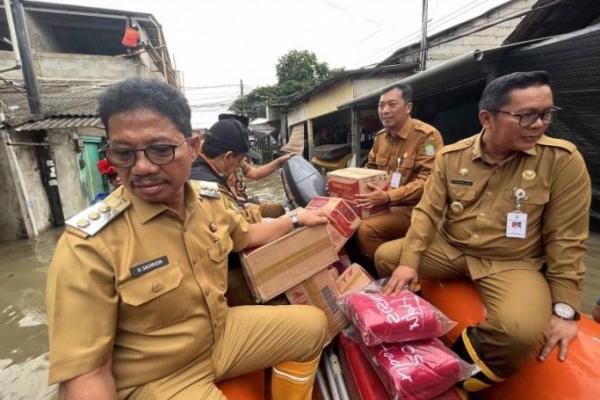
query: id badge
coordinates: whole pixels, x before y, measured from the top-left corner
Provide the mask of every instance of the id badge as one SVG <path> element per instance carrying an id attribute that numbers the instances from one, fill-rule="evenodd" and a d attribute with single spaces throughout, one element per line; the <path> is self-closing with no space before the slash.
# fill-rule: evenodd
<path id="1" fill-rule="evenodd" d="M 527 214 L 522 212 L 516 211 L 507 213 L 506 236 L 508 238 L 519 238 L 523 239 L 526 238 L 527 224 Z"/>
<path id="2" fill-rule="evenodd" d="M 397 188 L 400 186 L 402 174 L 400 172 L 396 171 L 392 174 L 390 185 L 391 188 Z"/>

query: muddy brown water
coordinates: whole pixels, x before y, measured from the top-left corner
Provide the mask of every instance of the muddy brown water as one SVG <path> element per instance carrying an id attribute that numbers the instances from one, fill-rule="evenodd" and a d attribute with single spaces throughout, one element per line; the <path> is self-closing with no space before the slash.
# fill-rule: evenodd
<path id="1" fill-rule="evenodd" d="M 45 400 L 56 399 L 56 386 L 48 387 L 47 382 L 48 354 L 47 327 L 44 300 L 47 269 L 62 229 L 55 229 L 41 234 L 37 239 L 15 241 L 0 243 L 0 400 Z M 592 234 L 588 244 L 588 252 L 585 259 L 588 268 L 584 284 L 584 310 L 588 314 L 600 293 L 600 234 Z M 262 201 L 281 201 L 284 196 L 279 175 L 274 174 L 266 179 L 249 184 L 249 193 L 260 197 Z"/>

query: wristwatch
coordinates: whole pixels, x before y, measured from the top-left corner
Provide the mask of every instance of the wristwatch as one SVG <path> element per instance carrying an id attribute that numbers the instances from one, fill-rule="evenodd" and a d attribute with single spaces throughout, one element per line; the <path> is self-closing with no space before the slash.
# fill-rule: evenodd
<path id="1" fill-rule="evenodd" d="M 580 314 L 571 306 L 565 303 L 554 303 L 552 309 L 552 313 L 559 318 L 564 320 L 573 321 L 578 321 L 580 318 Z"/>
<path id="2" fill-rule="evenodd" d="M 297 210 L 292 210 L 289 214 L 289 216 L 293 225 L 294 230 L 295 229 L 300 227 L 301 226 L 298 220 L 298 214 Z"/>

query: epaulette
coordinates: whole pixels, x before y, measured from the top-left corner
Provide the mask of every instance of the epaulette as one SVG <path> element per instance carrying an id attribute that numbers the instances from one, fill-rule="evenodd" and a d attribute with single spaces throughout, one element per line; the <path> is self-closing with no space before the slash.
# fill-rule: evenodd
<path id="1" fill-rule="evenodd" d="M 65 223 L 69 228 L 67 231 L 83 237 L 92 236 L 98 232 L 130 206 L 131 202 L 127 199 L 113 193 L 105 199 L 91 206 L 68 219 Z"/>
<path id="2" fill-rule="evenodd" d="M 415 119 L 413 119 L 414 123 L 413 127 L 415 131 L 418 131 L 425 134 L 426 136 L 430 135 L 437 131 L 437 129 L 431 125 L 428 124 L 422 121 Z"/>
<path id="3" fill-rule="evenodd" d="M 444 146 L 440 151 L 439 154 L 444 154 L 456 151 L 458 151 L 471 147 L 475 142 L 476 135 L 473 136 L 465 139 L 463 139 L 449 145 Z"/>
<path id="4" fill-rule="evenodd" d="M 218 183 L 214 182 L 195 180 L 189 180 L 190 184 L 195 192 L 199 195 L 205 197 L 217 199 L 221 198 L 221 196 Z"/>
<path id="5" fill-rule="evenodd" d="M 574 153 L 578 148 L 572 143 L 566 140 L 551 137 L 544 135 L 536 143 L 540 145 L 545 146 L 557 147 L 566 150 L 570 153 Z"/>

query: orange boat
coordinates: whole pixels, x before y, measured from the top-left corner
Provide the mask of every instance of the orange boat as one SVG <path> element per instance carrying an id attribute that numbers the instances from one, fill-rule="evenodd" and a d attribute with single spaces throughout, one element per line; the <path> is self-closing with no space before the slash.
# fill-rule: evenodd
<path id="1" fill-rule="evenodd" d="M 574 400 L 590 400 L 600 398 L 600 324 L 583 315 L 578 323 L 580 331 L 578 336 L 570 345 L 567 359 L 563 362 L 558 361 L 558 350 L 554 349 L 545 362 L 541 363 L 532 355 L 518 373 L 505 381 L 482 392 L 478 398 L 489 400 Z M 425 281 L 421 283 L 423 297 L 436 306 L 451 319 L 457 322 L 457 326 L 446 335 L 449 343 L 453 342 L 466 326 L 473 325 L 484 319 L 486 311 L 474 286 L 466 281 Z"/>

